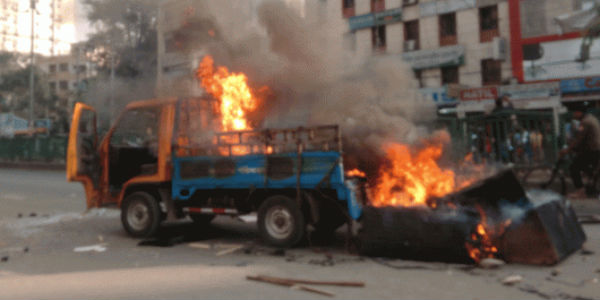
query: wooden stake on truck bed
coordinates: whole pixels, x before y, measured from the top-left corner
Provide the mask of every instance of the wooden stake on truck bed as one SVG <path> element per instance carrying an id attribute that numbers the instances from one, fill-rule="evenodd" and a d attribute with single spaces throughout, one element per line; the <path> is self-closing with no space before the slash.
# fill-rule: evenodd
<path id="1" fill-rule="evenodd" d="M 255 276 L 247 276 L 246 279 L 250 280 L 262 282 L 269 283 L 277 285 L 286 286 L 291 288 L 319 294 L 330 297 L 334 297 L 335 294 L 325 291 L 294 283 L 294 282 L 283 279 L 273 277 Z"/>

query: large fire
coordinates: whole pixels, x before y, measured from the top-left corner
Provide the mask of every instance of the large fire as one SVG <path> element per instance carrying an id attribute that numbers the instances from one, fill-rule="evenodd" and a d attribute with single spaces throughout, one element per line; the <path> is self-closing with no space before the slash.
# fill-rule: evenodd
<path id="1" fill-rule="evenodd" d="M 231 73 L 226 67 L 220 66 L 215 69 L 213 57 L 205 55 L 197 71 L 197 76 L 201 81 L 202 87 L 216 99 L 218 100 L 218 113 L 221 118 L 221 131 L 231 131 L 248 130 L 253 129 L 251 124 L 248 121 L 248 114 L 257 110 L 260 105 L 260 99 L 255 95 L 258 93 L 249 86 L 247 76 L 242 73 Z"/>
<path id="2" fill-rule="evenodd" d="M 428 205 L 427 200 L 433 197 L 441 197 L 456 190 L 465 184 L 457 185 L 457 177 L 454 171 L 441 168 L 437 163 L 443 152 L 443 145 L 430 145 L 414 153 L 407 145 L 392 143 L 385 146 L 385 150 L 387 163 L 380 167 L 376 185 L 371 196 L 371 203 L 375 206 L 411 206 Z"/>

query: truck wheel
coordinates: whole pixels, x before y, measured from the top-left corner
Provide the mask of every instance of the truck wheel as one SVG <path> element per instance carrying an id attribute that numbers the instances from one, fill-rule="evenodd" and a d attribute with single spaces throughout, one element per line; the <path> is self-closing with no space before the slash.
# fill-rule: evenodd
<path id="1" fill-rule="evenodd" d="M 189 214 L 190 217 L 194 223 L 194 225 L 201 226 L 207 226 L 216 216 L 217 215 L 199 214 Z"/>
<path id="2" fill-rule="evenodd" d="M 305 230 L 305 220 L 298 204 L 291 198 L 284 196 L 278 195 L 269 197 L 263 202 L 258 211 L 258 226 L 261 237 L 267 244 L 278 247 L 291 247 L 298 243 L 303 237 Z"/>
<path id="3" fill-rule="evenodd" d="M 161 212 L 156 198 L 147 192 L 135 192 L 125 198 L 121 207 L 121 220 L 124 228 L 128 234 L 134 237 L 147 237 L 153 235 L 157 230 L 160 224 Z"/>

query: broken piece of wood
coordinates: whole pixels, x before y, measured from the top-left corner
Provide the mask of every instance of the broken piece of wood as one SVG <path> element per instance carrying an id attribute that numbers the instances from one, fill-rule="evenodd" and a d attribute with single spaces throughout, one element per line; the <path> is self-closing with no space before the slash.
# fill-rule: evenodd
<path id="1" fill-rule="evenodd" d="M 275 278 L 266 278 L 259 276 L 245 276 L 249 280 L 263 282 L 277 285 L 290 287 L 292 289 L 296 289 L 314 293 L 330 297 L 334 297 L 336 295 L 332 293 L 302 285 L 296 284 L 292 282 Z"/>
<path id="2" fill-rule="evenodd" d="M 212 245 L 206 243 L 194 242 L 193 243 L 189 243 L 188 246 L 193 248 L 206 249 L 211 249 L 212 247 Z"/>
<path id="3" fill-rule="evenodd" d="M 237 246 L 236 246 L 222 250 L 216 253 L 216 256 L 221 256 L 229 254 L 239 250 L 245 247 L 243 245 L 239 245 Z"/>
<path id="4" fill-rule="evenodd" d="M 340 281 L 327 281 L 307 280 L 299 279 L 285 278 L 263 275 L 258 275 L 258 277 L 275 280 L 283 280 L 297 284 L 323 285 L 339 286 L 350 287 L 364 287 L 366 283 L 362 282 Z"/>

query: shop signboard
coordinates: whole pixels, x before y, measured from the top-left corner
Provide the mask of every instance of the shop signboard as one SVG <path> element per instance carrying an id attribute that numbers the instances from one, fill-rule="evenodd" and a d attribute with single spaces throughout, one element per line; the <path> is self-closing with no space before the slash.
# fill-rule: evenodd
<path id="1" fill-rule="evenodd" d="M 438 15 L 476 7 L 476 0 L 436 0 L 438 1 L 433 1 L 421 3 L 419 7 L 421 17 L 426 17 Z"/>
<path id="2" fill-rule="evenodd" d="M 433 88 L 422 88 L 419 90 L 420 92 L 424 97 L 432 99 L 435 103 L 437 105 L 444 105 L 453 104 L 457 102 L 457 99 L 448 96 L 446 87 L 437 87 Z"/>
<path id="3" fill-rule="evenodd" d="M 369 13 L 361 15 L 350 17 L 348 20 L 349 26 L 351 31 L 355 31 L 361 29 L 377 26 L 390 24 L 402 21 L 402 8 L 396 8 L 374 13 Z"/>
<path id="4" fill-rule="evenodd" d="M 593 43 L 590 48 L 589 59 L 584 61 L 579 60 L 582 39 L 580 38 L 564 40 L 553 41 L 522 45 L 523 55 L 523 69 L 525 81 L 536 81 L 578 77 L 591 77 L 600 75 L 600 43 Z"/>
<path id="5" fill-rule="evenodd" d="M 355 31 L 361 29 L 373 27 L 375 24 L 375 19 L 373 14 L 371 13 L 367 13 L 369 14 L 365 14 L 351 17 L 348 20 L 349 26 L 351 31 Z"/>
<path id="6" fill-rule="evenodd" d="M 513 100 L 539 99 L 544 98 L 548 98 L 560 95 L 559 82 L 546 82 L 544 83 L 523 84 L 500 86 L 499 91 L 500 95 L 503 94 L 510 94 L 510 99 Z"/>
<path id="7" fill-rule="evenodd" d="M 498 91 L 497 87 L 493 86 L 488 86 L 490 87 L 473 88 L 461 90 L 460 94 L 460 98 L 461 102 L 463 101 L 467 102 L 476 101 L 480 101 L 495 100 L 498 96 Z"/>
<path id="8" fill-rule="evenodd" d="M 465 47 L 461 45 L 456 45 L 432 49 L 416 51 L 404 52 L 402 55 L 403 60 L 412 66 L 413 69 L 417 70 L 431 68 L 437 68 L 447 66 L 456 66 L 464 64 Z"/>
<path id="9" fill-rule="evenodd" d="M 596 92 L 600 91 L 600 77 L 588 77 L 586 78 L 568 79 L 560 81 L 560 91 L 564 94 L 572 93 L 589 92 Z"/>

